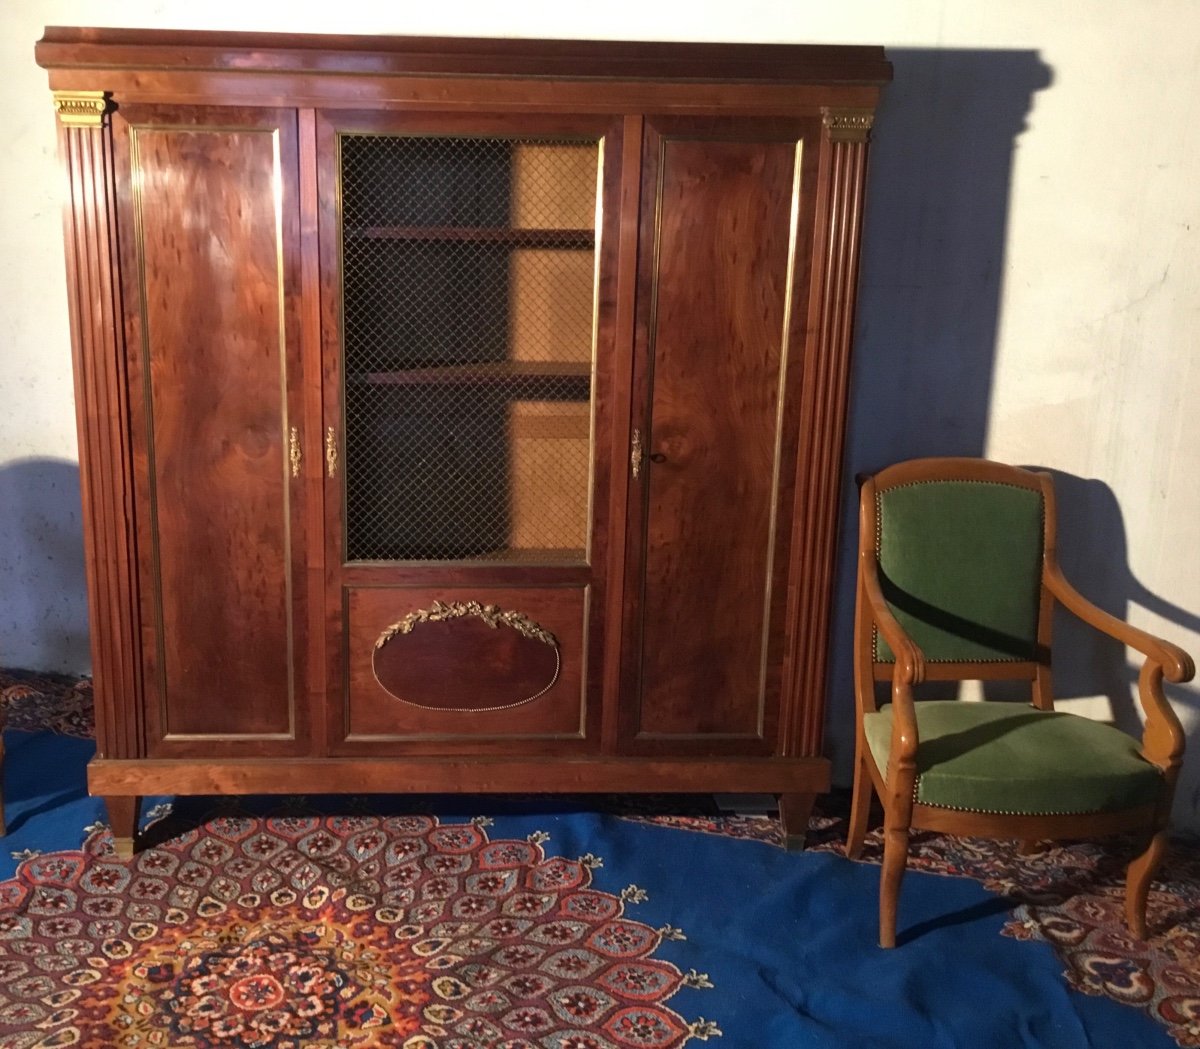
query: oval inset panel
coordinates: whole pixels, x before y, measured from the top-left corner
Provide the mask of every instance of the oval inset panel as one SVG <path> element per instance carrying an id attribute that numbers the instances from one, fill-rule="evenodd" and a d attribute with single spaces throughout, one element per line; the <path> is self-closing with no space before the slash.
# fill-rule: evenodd
<path id="1" fill-rule="evenodd" d="M 384 631 L 376 643 L 371 663 L 376 680 L 390 695 L 405 703 L 430 709 L 468 712 L 501 709 L 531 702 L 547 692 L 555 683 L 562 665 L 555 637 L 519 613 L 474 603 L 452 604 L 436 603 L 432 609 L 416 611 Z"/>

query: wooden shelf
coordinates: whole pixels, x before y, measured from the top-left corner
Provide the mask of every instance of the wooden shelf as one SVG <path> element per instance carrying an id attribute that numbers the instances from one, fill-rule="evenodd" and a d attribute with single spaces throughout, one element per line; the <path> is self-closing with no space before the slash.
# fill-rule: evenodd
<path id="1" fill-rule="evenodd" d="M 595 247 L 595 231 L 589 228 L 527 228 L 452 226 L 374 226 L 345 230 L 347 240 L 386 240 L 440 242 L 466 242 L 517 248 L 545 248 L 590 249 Z"/>
<path id="2" fill-rule="evenodd" d="M 591 381 L 592 362 L 505 361 L 499 362 L 380 371 L 347 375 L 347 383 L 373 385 L 413 386 L 417 385 L 508 384 L 557 379 L 569 380 L 576 383 Z"/>
<path id="3" fill-rule="evenodd" d="M 524 548 L 505 547 L 497 550 L 474 553 L 457 558 L 416 558 L 412 557 L 352 559 L 345 562 L 343 567 L 354 569 L 409 567 L 468 566 L 480 563 L 525 569 L 534 568 L 562 568 L 587 564 L 587 551 L 582 548 Z"/>

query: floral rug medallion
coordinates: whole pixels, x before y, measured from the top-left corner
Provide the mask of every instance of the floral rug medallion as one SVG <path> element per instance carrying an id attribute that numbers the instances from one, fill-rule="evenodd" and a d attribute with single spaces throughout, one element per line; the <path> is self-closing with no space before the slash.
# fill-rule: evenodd
<path id="1" fill-rule="evenodd" d="M 663 940 L 682 936 L 671 927 L 656 930 L 627 916 L 625 907 L 646 897 L 633 885 L 618 896 L 591 887 L 596 857 L 546 857 L 541 833 L 524 840 L 488 840 L 483 821 L 447 826 L 428 816 L 336 817 L 216 818 L 122 864 L 112 857 L 108 832 L 95 828 L 81 850 L 30 857 L 0 889 L 0 1049 L 49 1049 L 60 1046 L 191 1047 L 198 1049 L 292 1049 L 365 1046 L 407 1049 L 619 1049 L 630 1046 L 668 1049 L 721 1033 L 712 1021 L 689 1022 L 664 1004 L 681 986 L 711 987 L 706 977 L 653 957 Z"/>

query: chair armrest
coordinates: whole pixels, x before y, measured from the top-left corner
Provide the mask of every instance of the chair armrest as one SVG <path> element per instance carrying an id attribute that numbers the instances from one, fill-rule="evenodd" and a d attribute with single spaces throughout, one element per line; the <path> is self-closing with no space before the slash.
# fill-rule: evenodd
<path id="1" fill-rule="evenodd" d="M 1196 672 L 1193 660 L 1184 650 L 1116 618 L 1091 602 L 1077 591 L 1067 580 L 1056 563 L 1051 562 L 1046 565 L 1044 579 L 1046 586 L 1060 603 L 1082 621 L 1141 653 L 1150 661 L 1161 667 L 1165 678 L 1172 683 L 1183 683 L 1191 680 Z"/>
<path id="2" fill-rule="evenodd" d="M 1142 740 L 1142 755 L 1161 768 L 1168 779 L 1168 797 L 1175 782 L 1185 746 L 1185 735 L 1180 721 L 1164 695 L 1161 683 L 1164 677 L 1175 684 L 1192 680 L 1195 668 L 1191 657 L 1179 647 L 1155 637 L 1109 614 L 1086 599 L 1066 580 L 1056 563 L 1049 561 L 1046 566 L 1044 578 L 1047 588 L 1070 611 L 1084 622 L 1143 654 L 1146 659 L 1138 678 L 1138 697 L 1146 717 Z"/>
<path id="3" fill-rule="evenodd" d="M 919 647 L 907 634 L 894 616 L 883 594 L 878 575 L 878 563 L 872 551 L 863 551 L 860 556 L 860 568 L 865 595 L 876 625 L 894 654 L 896 663 L 893 679 L 894 684 L 912 685 L 924 681 L 925 669 L 924 655 Z"/>

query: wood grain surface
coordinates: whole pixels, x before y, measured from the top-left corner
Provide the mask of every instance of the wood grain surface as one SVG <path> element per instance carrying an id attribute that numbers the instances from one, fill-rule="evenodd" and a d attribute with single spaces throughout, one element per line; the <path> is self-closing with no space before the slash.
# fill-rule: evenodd
<path id="1" fill-rule="evenodd" d="M 585 659 L 589 593 L 585 587 L 381 586 L 352 588 L 346 592 L 344 654 L 347 673 L 340 736 L 351 751 L 375 752 L 382 748 L 408 754 L 430 747 L 441 752 L 463 746 L 512 745 L 523 737 L 533 751 L 562 739 L 576 749 L 586 730 Z M 438 601 L 448 604 L 475 602 L 522 615 L 555 638 L 555 648 L 521 636 L 508 626 L 489 627 L 474 616 L 440 623 L 417 623 L 410 634 L 396 636 L 379 650 L 374 647 L 383 633 L 410 614 L 433 608 Z M 561 665 L 554 675 L 555 652 Z"/>
<path id="2" fill-rule="evenodd" d="M 295 251 L 295 221 L 284 224 L 284 181 L 295 187 L 295 114 L 194 109 L 185 116 L 169 112 L 135 114 L 128 138 L 139 287 L 144 425 L 144 489 L 151 557 L 145 591 L 157 629 L 158 736 L 165 739 L 194 736 L 293 737 L 295 690 L 293 658 L 304 617 L 293 618 L 293 562 L 299 488 L 291 482 L 288 370 L 297 367 L 297 330 L 286 325 L 285 284 Z"/>
<path id="3" fill-rule="evenodd" d="M 793 826 L 829 780 L 821 740 L 846 393 L 870 116 L 891 70 L 880 48 L 230 34 L 50 27 L 36 51 L 53 91 L 103 92 L 98 125 L 59 128 L 68 188 L 66 231 L 101 754 L 89 776 L 126 826 L 138 793 L 257 790 L 767 790 L 784 794 Z M 590 490 L 571 533 L 547 541 L 535 526 L 536 499 L 516 500 L 529 548 L 564 547 L 538 563 L 348 560 L 339 136 L 376 133 L 601 143 L 591 380 Z M 487 653 L 455 626 L 401 668 L 443 689 L 442 703 L 464 692 L 436 679 L 473 660 L 468 710 L 404 705 L 378 683 L 370 660 L 378 633 L 413 606 L 458 597 L 517 607 L 555 633 L 563 662 L 552 689 L 515 709 L 487 710 L 529 668 L 514 645 Z M 512 219 L 543 230 L 540 253 L 582 250 L 591 210 L 557 196 Z M 521 397 L 519 437 L 584 443 L 584 413 L 552 429 Z M 554 322 L 557 306 L 521 280 L 514 334 Z M 516 353 L 516 360 L 573 364 L 584 405 L 587 334 L 581 325 L 568 352 Z M 633 477 L 633 436 L 647 453 Z"/>
<path id="4" fill-rule="evenodd" d="M 762 734 L 769 575 L 772 568 L 780 397 L 796 153 L 795 141 L 746 139 L 745 132 L 697 121 L 692 134 L 680 126 L 649 142 L 660 149 L 656 186 L 646 205 L 657 217 L 647 369 L 652 373 L 646 442 L 644 554 L 640 618 L 640 712 L 636 729 L 640 736 L 737 736 L 756 741 Z"/>

